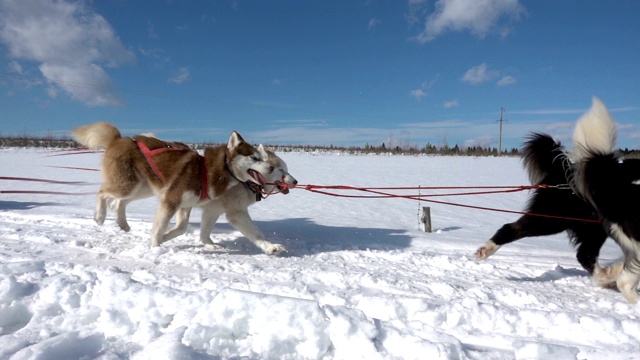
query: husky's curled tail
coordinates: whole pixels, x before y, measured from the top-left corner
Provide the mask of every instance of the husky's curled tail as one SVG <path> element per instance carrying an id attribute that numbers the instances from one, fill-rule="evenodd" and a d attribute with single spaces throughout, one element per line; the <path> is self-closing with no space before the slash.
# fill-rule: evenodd
<path id="1" fill-rule="evenodd" d="M 94 150 L 105 148 L 116 140 L 121 138 L 121 133 L 116 127 L 106 122 L 97 122 L 95 123 L 78 127 L 73 130 L 72 135 L 73 139 L 80 144 Z"/>

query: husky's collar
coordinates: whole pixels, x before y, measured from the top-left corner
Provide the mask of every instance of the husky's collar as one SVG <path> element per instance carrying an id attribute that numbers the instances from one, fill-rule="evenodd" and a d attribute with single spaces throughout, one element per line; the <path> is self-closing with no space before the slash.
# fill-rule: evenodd
<path id="1" fill-rule="evenodd" d="M 260 186 L 249 181 L 244 182 L 239 179 L 233 172 L 230 165 L 229 164 L 228 159 L 227 152 L 225 152 L 225 157 L 224 161 L 225 163 L 225 167 L 227 171 L 232 177 L 233 178 L 240 183 L 242 183 L 247 190 L 254 193 L 256 197 L 256 201 L 260 201 L 262 198 L 261 192 L 259 187 Z"/>
<path id="2" fill-rule="evenodd" d="M 248 182 L 244 182 L 243 184 L 247 191 L 251 192 L 255 195 L 256 201 L 260 201 L 263 199 L 262 192 L 260 188 L 257 184 Z"/>

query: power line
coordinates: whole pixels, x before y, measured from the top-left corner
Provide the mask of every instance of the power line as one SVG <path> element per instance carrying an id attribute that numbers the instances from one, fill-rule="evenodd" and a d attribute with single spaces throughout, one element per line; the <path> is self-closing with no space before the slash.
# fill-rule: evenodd
<path id="1" fill-rule="evenodd" d="M 508 120 L 504 119 L 503 118 L 503 113 L 505 110 L 502 106 L 500 109 L 500 119 L 498 120 L 499 124 L 499 139 L 498 156 L 500 156 L 502 151 L 502 142 L 503 122 L 505 122 Z"/>

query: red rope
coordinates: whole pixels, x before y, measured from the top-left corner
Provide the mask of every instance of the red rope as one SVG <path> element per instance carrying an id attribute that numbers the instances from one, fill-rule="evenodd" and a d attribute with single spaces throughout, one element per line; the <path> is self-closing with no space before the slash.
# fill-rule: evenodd
<path id="1" fill-rule="evenodd" d="M 0 190 L 0 194 L 36 194 L 59 195 L 68 195 L 72 196 L 83 195 L 88 195 L 95 194 L 95 192 L 69 192 L 47 191 L 24 190 L 23 190 Z"/>
<path id="2" fill-rule="evenodd" d="M 45 157 L 54 157 L 72 155 L 83 154 L 87 154 L 100 153 L 104 151 L 102 150 L 83 150 L 79 151 L 71 151 L 63 153 L 59 153 L 47 155 L 43 156 Z"/>
<path id="3" fill-rule="evenodd" d="M 40 182 L 53 184 L 74 185 L 96 185 L 85 182 L 79 181 L 64 181 L 44 179 L 34 178 L 12 177 L 4 177 L 0 176 L 0 180 L 18 181 L 35 182 Z M 49 191 L 27 190 L 0 190 L 0 194 L 36 194 L 59 195 L 84 195 L 95 194 L 95 192 L 69 192 Z"/>
<path id="4" fill-rule="evenodd" d="M 310 187 L 322 189 L 331 189 L 354 190 L 430 190 L 453 189 L 522 189 L 549 188 L 556 187 L 542 184 L 540 185 L 532 185 L 524 186 L 520 185 L 500 186 L 423 186 L 401 187 L 356 187 L 344 185 L 297 185 L 294 187 Z M 288 186 L 292 187 L 294 186 L 290 185 Z"/>
<path id="5" fill-rule="evenodd" d="M 446 205 L 490 211 L 551 218 L 590 222 L 602 222 L 598 220 L 577 218 L 540 214 L 470 205 L 426 199 L 432 197 L 477 195 L 501 193 L 508 193 L 541 188 L 562 188 L 558 186 L 552 186 L 543 184 L 530 186 L 438 186 L 398 187 L 370 187 L 370 188 L 341 185 L 291 185 L 285 183 L 280 184 L 289 188 L 303 188 L 308 191 L 329 196 L 349 198 L 401 198 L 428 202 Z M 468 189 L 495 189 L 497 190 L 454 193 L 437 194 L 423 195 L 400 195 L 383 192 L 378 190 L 417 190 Z M 4 191 L 0 190 L 0 194 L 20 193 L 25 194 L 77 195 L 94 194 L 92 193 L 71 193 L 65 192 L 43 191 L 14 190 Z M 74 182 L 29 178 L 7 177 L 0 177 L 0 180 L 32 181 L 63 184 L 88 184 L 83 182 Z M 368 192 L 375 195 L 349 195 L 332 193 L 321 189 L 329 189 Z M 48 166 L 59 168 L 98 171 L 98 169 L 58 166 Z M 276 193 L 275 187 L 271 192 L 267 194 L 263 192 L 264 198 Z M 72 154 L 85 153 L 83 152 L 76 152 Z"/>
<path id="6" fill-rule="evenodd" d="M 429 197 L 457 196 L 472 195 L 494 194 L 499 193 L 508 193 L 539 188 L 550 188 L 546 185 L 530 186 L 472 186 L 420 187 L 356 187 L 341 185 L 323 186 L 325 185 L 287 185 L 291 188 L 304 188 L 305 190 L 322 194 L 339 197 L 356 198 L 401 198 L 414 199 L 418 200 Z M 388 190 L 429 189 L 504 189 L 502 190 L 480 191 L 421 195 L 402 195 L 376 191 L 382 189 Z M 350 195 L 338 194 L 320 190 L 317 189 L 329 189 L 355 191 L 367 192 L 377 195 Z"/>
<path id="7" fill-rule="evenodd" d="M 602 221 L 591 219 L 586 219 L 524 212 L 479 206 L 461 204 L 441 201 L 424 199 L 425 197 L 444 196 L 470 195 L 513 192 L 539 188 L 553 188 L 557 186 L 551 186 L 542 184 L 533 186 L 509 186 L 467 187 L 414 187 L 411 189 L 450 189 L 485 188 L 508 188 L 505 190 L 497 191 L 475 192 L 426 195 L 400 195 L 371 190 L 372 189 L 408 189 L 406 188 L 369 188 L 345 186 L 292 185 L 289 185 L 290 188 L 303 188 L 308 191 L 330 196 L 352 198 L 402 198 L 460 207 L 499 212 L 550 218 L 599 223 Z M 377 195 L 347 195 L 333 193 L 317 189 L 326 189 L 349 190 L 368 192 Z"/>
<path id="8" fill-rule="evenodd" d="M 43 166 L 53 168 L 68 169 L 77 170 L 96 171 L 100 171 L 100 169 L 90 168 L 76 167 L 62 166 L 45 165 Z"/>
<path id="9" fill-rule="evenodd" d="M 88 185 L 88 183 L 79 181 L 64 181 L 54 180 L 44 179 L 34 178 L 12 177 L 6 177 L 0 176 L 0 180 L 21 181 L 41 182 L 57 184 L 78 185 Z"/>

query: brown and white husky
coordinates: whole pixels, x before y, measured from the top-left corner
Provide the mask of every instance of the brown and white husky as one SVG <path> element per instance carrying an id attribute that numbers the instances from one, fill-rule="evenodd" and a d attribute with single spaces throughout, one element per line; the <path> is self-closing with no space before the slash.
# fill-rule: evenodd
<path id="1" fill-rule="evenodd" d="M 222 196 L 237 184 L 245 184 L 262 187 L 266 184 L 265 176 L 274 172 L 275 167 L 262 160 L 262 154 L 254 147 L 248 143 L 236 131 L 232 132 L 226 146 L 210 147 L 206 148 L 203 157 L 182 143 L 165 142 L 149 136 L 139 135 L 132 137 L 122 137 L 119 130 L 114 126 L 104 121 L 75 128 L 72 134 L 77 142 L 92 149 L 106 148 L 101 166 L 103 182 L 98 192 L 95 219 L 98 224 L 102 224 L 106 216 L 107 199 L 112 198 L 119 202 L 117 218 L 119 226 L 125 231 L 129 230 L 125 213 L 126 204 L 134 200 L 150 197 L 155 194 L 160 201 L 151 232 L 151 246 L 157 246 L 176 236 L 175 232 L 166 233 L 169 221 L 180 209 L 190 209 L 195 206 L 202 206 Z M 269 253 L 276 253 L 283 250 L 283 246 L 267 246 L 263 244 L 262 250 Z"/>
<path id="2" fill-rule="evenodd" d="M 211 241 L 210 237 L 211 231 L 217 220 L 221 215 L 225 214 L 227 221 L 264 252 L 268 254 L 273 254 L 286 251 L 283 245 L 270 243 L 263 233 L 252 220 L 248 211 L 248 207 L 263 199 L 263 194 L 270 194 L 277 193 L 288 194 L 289 187 L 298 183 L 296 179 L 289 174 L 286 163 L 272 151 L 266 149 L 260 144 L 258 150 L 264 160 L 274 167 L 274 171 L 265 175 L 266 184 L 261 190 L 253 185 L 242 183 L 234 186 L 221 196 L 201 206 L 202 210 L 202 216 L 200 234 L 200 239 L 203 244 L 211 246 L 219 246 Z M 177 213 L 175 227 L 168 232 L 165 237 L 172 238 L 183 234 L 187 231 L 190 208 L 182 208 Z"/>
<path id="3" fill-rule="evenodd" d="M 287 250 L 282 245 L 269 242 L 263 233 L 252 220 L 248 211 L 248 207 L 272 194 L 278 193 L 289 194 L 289 186 L 295 186 L 298 182 L 288 171 L 286 163 L 271 150 L 266 149 L 263 145 L 259 145 L 257 149 L 262 154 L 262 159 L 274 167 L 274 171 L 265 175 L 266 184 L 262 189 L 253 184 L 241 183 L 232 187 L 222 195 L 201 206 L 202 212 L 200 235 L 201 242 L 206 246 L 217 248 L 224 247 L 220 244 L 214 244 L 210 238 L 211 231 L 220 216 L 224 214 L 228 222 L 264 252 L 268 254 L 276 254 Z M 165 241 L 172 239 L 183 234 L 187 231 L 191 208 L 182 208 L 177 211 L 175 227 L 168 231 L 164 236 Z M 125 208 L 129 201 L 115 200 L 109 204 L 116 210 L 118 224 L 127 224 Z"/>

